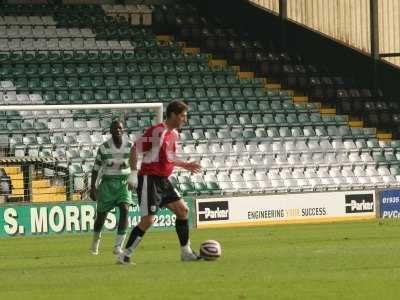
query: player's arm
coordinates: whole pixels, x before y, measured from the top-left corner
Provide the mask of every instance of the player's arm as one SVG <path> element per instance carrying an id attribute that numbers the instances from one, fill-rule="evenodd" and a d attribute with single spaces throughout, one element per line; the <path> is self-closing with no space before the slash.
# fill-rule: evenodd
<path id="1" fill-rule="evenodd" d="M 97 181 L 99 171 L 102 165 L 102 159 L 101 148 L 99 148 L 96 156 L 94 165 L 92 170 L 91 183 L 90 197 L 91 197 L 93 201 L 96 201 L 97 199 L 96 180 Z"/>
<path id="2" fill-rule="evenodd" d="M 195 173 L 197 173 L 201 171 L 201 165 L 196 162 L 187 162 L 177 159 L 175 160 L 174 161 L 174 166 L 179 167 L 192 172 Z"/>
<path id="3" fill-rule="evenodd" d="M 137 163 L 138 159 L 136 143 L 134 143 L 131 149 L 129 159 L 130 166 L 131 172 L 129 176 L 127 181 L 129 189 L 132 190 L 137 188 L 138 182 L 138 176 Z"/>

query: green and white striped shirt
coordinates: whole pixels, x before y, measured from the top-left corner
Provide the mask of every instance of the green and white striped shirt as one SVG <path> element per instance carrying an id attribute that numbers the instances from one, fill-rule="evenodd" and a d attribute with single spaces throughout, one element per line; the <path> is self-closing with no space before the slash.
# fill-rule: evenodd
<path id="1" fill-rule="evenodd" d="M 129 175 L 131 171 L 129 163 L 129 159 L 131 148 L 133 144 L 129 141 L 127 137 L 122 137 L 122 144 L 120 148 L 117 148 L 114 144 L 112 138 L 100 145 L 98 149 L 94 165 L 93 170 L 98 172 L 101 168 L 103 175 L 110 176 L 114 176 Z"/>

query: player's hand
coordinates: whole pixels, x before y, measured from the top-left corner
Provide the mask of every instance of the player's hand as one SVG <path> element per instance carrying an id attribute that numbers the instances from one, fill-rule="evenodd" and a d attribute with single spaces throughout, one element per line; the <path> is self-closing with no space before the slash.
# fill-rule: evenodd
<path id="1" fill-rule="evenodd" d="M 199 163 L 195 162 L 189 162 L 184 166 L 184 170 L 185 169 L 192 172 L 193 173 L 199 173 L 201 170 L 201 165 Z"/>
<path id="2" fill-rule="evenodd" d="M 138 171 L 136 170 L 132 170 L 130 175 L 129 176 L 127 181 L 129 190 L 135 190 L 137 188 L 138 184 Z"/>
<path id="3" fill-rule="evenodd" d="M 97 190 L 94 188 L 93 187 L 90 191 L 90 196 L 93 201 L 96 201 L 97 199 Z"/>

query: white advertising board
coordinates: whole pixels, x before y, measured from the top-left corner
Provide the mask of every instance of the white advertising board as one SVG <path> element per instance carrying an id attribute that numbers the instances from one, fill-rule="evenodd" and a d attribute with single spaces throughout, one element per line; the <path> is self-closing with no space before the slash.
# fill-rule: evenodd
<path id="1" fill-rule="evenodd" d="M 299 223 L 364 219 L 375 218 L 376 214 L 375 195 L 375 191 L 368 191 L 328 192 L 324 193 L 316 192 L 312 193 L 267 195 L 254 196 L 198 199 L 196 201 L 197 228 L 242 225 L 244 226 L 279 223 Z"/>

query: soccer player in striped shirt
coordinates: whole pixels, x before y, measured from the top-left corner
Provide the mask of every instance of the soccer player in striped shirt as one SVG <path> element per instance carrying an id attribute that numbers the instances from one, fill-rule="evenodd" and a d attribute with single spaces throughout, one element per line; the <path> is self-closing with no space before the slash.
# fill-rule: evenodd
<path id="1" fill-rule="evenodd" d="M 120 214 L 115 244 L 113 252 L 115 255 L 122 253 L 121 246 L 125 240 L 128 223 L 128 212 L 129 206 L 133 204 L 131 191 L 129 189 L 127 181 L 131 171 L 129 160 L 132 144 L 124 134 L 124 130 L 122 122 L 116 119 L 112 121 L 110 128 L 111 138 L 102 144 L 98 149 L 92 173 L 91 189 L 90 194 L 92 200 L 97 201 L 97 212 L 94 227 L 93 241 L 89 251 L 96 256 L 99 252 L 99 247 L 101 236 L 101 231 L 108 213 L 113 207 L 118 207 Z M 100 169 L 102 174 L 101 181 L 97 189 L 96 183 Z"/>
<path id="2" fill-rule="evenodd" d="M 142 137 L 137 140 L 132 148 L 131 155 L 131 162 L 132 172 L 127 183 L 133 187 L 137 187 L 138 198 L 140 205 L 141 221 L 131 232 L 123 253 L 118 256 L 117 263 L 123 264 L 127 264 L 131 263 L 131 256 L 146 232 L 154 222 L 156 214 L 160 207 L 165 207 L 172 211 L 177 217 L 175 225 L 181 248 L 181 261 L 194 261 L 199 259 L 199 256 L 193 252 L 190 246 L 188 219 L 188 208 L 178 192 L 173 186 L 168 178 L 172 173 L 175 167 L 180 167 L 197 174 L 202 168 L 198 163 L 181 161 L 176 158 L 176 142 L 179 136 L 177 131 L 187 120 L 187 112 L 188 108 L 186 104 L 180 101 L 173 101 L 167 106 L 166 113 L 166 118 L 165 122 L 155 125 L 147 129 Z M 142 153 L 143 157 L 140 172 L 136 171 L 138 153 Z"/>

